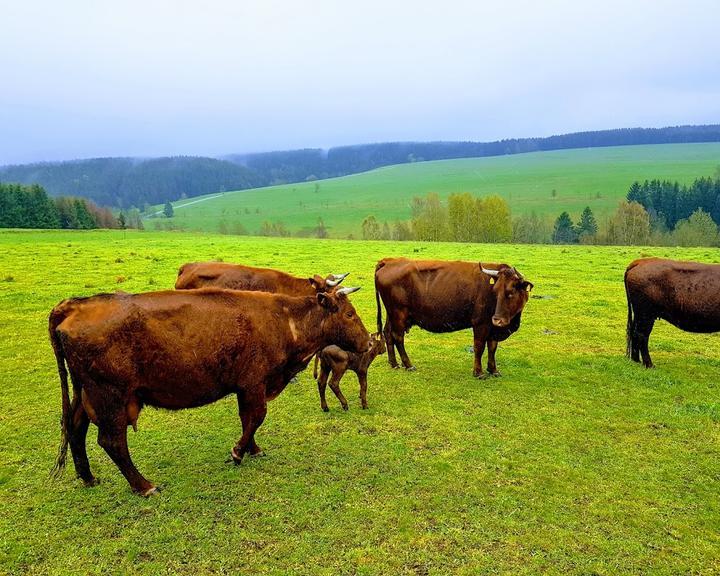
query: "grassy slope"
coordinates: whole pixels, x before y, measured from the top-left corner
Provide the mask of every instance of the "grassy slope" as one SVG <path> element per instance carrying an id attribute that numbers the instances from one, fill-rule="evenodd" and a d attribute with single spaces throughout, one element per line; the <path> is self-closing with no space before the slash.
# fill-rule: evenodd
<path id="1" fill-rule="evenodd" d="M 467 191 L 480 195 L 499 194 L 508 200 L 514 213 L 535 212 L 555 217 L 565 209 L 576 217 L 588 204 L 599 218 L 614 209 L 633 181 L 649 178 L 665 178 L 690 183 L 695 177 L 712 175 L 720 162 L 720 143 L 706 144 L 658 145 L 566 150 L 497 157 L 439 161 L 392 166 L 357 175 L 317 182 L 320 190 L 315 193 L 315 183 L 294 184 L 225 194 L 218 198 L 176 209 L 175 222 L 182 228 L 217 232 L 220 220 L 224 220 L 232 232 L 234 222 L 240 222 L 251 232 L 257 231 L 263 221 L 283 221 L 291 231 L 316 225 L 321 215 L 334 237 L 345 237 L 349 234 L 359 235 L 360 222 L 372 213 L 380 220 L 409 219 L 411 197 L 434 191 L 446 197 L 450 193 Z M 196 199 L 175 203 L 179 207 Z M 555 200 L 551 196 L 553 188 L 558 192 Z"/>
<path id="2" fill-rule="evenodd" d="M 199 574 L 242 573 L 475 574 L 481 573 L 636 574 L 717 573 L 720 569 L 720 391 L 720 335 L 689 335 L 659 322 L 650 342 L 657 369 L 648 371 L 624 358 L 626 310 L 621 278 L 626 264 L 644 252 L 709 261 L 720 261 L 717 250 L 601 247 L 551 247 L 256 239 L 158 233 L 5 233 L 0 234 L 0 375 L 0 574 Z M 504 377 L 481 382 L 471 379 L 470 332 L 434 336 L 415 329 L 408 335 L 408 352 L 418 367 L 417 373 L 390 370 L 383 356 L 370 372 L 369 411 L 360 411 L 355 378 L 342 381 L 351 409 L 345 414 L 331 395 L 329 414 L 320 411 L 316 387 L 306 372 L 272 404 L 257 439 L 268 455 L 237 467 L 223 463 L 240 430 L 233 398 L 203 408 L 176 413 L 148 409 L 141 415 L 138 434 L 129 433 L 131 451 L 140 470 L 166 488 L 160 497 L 146 500 L 133 496 L 121 475 L 89 434 L 90 461 L 102 485 L 86 490 L 74 479 L 71 465 L 61 481 L 48 480 L 59 437 L 60 389 L 46 330 L 48 310 L 63 297 L 115 290 L 142 291 L 173 286 L 177 267 L 187 260 L 220 258 L 282 268 L 301 274 L 352 271 L 351 281 L 364 287 L 353 299 L 370 329 L 373 325 L 372 269 L 378 257 L 398 255 L 509 261 L 536 283 L 535 295 L 548 298 L 530 300 L 520 332 L 499 347 L 498 362 Z"/>

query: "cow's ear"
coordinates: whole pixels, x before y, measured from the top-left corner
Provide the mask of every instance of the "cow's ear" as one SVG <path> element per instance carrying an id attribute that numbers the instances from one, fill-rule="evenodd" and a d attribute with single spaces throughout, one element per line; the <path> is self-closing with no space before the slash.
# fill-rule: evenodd
<path id="1" fill-rule="evenodd" d="M 527 292 L 531 292 L 532 288 L 533 290 L 534 285 L 533 283 L 526 281 L 524 281 L 522 285 L 523 287 Z"/>
<path id="2" fill-rule="evenodd" d="M 322 280 L 323 279 L 316 275 L 315 276 L 308 278 L 308 282 L 312 285 L 315 290 L 320 291 L 322 288 Z"/>
<path id="3" fill-rule="evenodd" d="M 332 296 L 324 292 L 319 292 L 317 295 L 317 300 L 319 304 L 323 307 L 332 311 L 336 311 L 338 308 L 334 299 Z"/>

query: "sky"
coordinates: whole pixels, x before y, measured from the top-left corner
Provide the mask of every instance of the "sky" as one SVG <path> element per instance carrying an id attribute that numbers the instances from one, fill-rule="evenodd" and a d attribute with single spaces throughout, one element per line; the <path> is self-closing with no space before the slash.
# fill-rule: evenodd
<path id="1" fill-rule="evenodd" d="M 469 140 L 480 141 L 625 127 L 720 123 L 720 3 L 716 0 L 491 1 L 263 0 L 127 0 L 110 2 L 103 0 L 0 0 L 0 164 L 110 156 L 221 155 L 225 154 L 390 141 Z"/>

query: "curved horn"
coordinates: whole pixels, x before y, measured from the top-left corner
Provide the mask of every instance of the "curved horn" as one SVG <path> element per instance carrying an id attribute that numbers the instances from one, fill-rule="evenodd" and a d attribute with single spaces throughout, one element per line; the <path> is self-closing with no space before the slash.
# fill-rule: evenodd
<path id="1" fill-rule="evenodd" d="M 482 264 L 480 264 L 482 272 L 489 275 L 493 277 L 497 277 L 500 271 L 496 270 L 488 269 L 484 268 Z"/>
<path id="2" fill-rule="evenodd" d="M 334 274 L 331 274 L 328 276 L 334 278 L 326 280 L 326 285 L 329 287 L 334 287 L 341 283 L 344 279 L 349 273 L 349 272 L 344 274 L 338 275 Z"/>
<path id="3" fill-rule="evenodd" d="M 359 287 L 344 287 L 337 290 L 336 294 L 348 295 L 357 291 L 361 288 Z"/>

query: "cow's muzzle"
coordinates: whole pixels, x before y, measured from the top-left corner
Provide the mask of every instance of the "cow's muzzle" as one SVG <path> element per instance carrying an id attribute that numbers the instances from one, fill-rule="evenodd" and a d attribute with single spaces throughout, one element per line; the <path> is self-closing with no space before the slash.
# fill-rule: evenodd
<path id="1" fill-rule="evenodd" d="M 492 324 L 496 327 L 501 328 L 506 326 L 510 323 L 508 320 L 497 316 L 493 316 L 492 319 Z"/>

